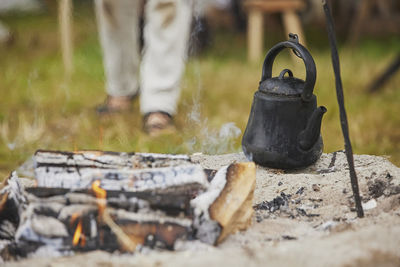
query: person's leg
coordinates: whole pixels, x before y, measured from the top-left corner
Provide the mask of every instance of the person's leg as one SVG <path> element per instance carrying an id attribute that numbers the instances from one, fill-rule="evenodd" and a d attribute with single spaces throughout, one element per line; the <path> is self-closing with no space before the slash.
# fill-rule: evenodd
<path id="1" fill-rule="evenodd" d="M 180 81 L 182 76 L 187 55 L 187 43 L 188 43 L 191 20 L 192 19 L 190 1 L 186 0 L 148 0 L 145 10 L 146 14 L 146 22 L 144 30 L 144 44 L 145 42 L 143 61 L 141 67 L 141 96 L 140 101 L 141 109 L 141 113 L 145 115 L 150 113 L 159 112 L 167 113 L 171 116 L 176 113 L 177 103 L 180 93 Z"/>
<path id="2" fill-rule="evenodd" d="M 106 112 L 115 107 L 115 110 L 128 108 L 131 102 L 131 98 L 138 93 L 139 83 L 139 70 L 140 58 L 138 37 L 139 31 L 138 27 L 139 17 L 140 0 L 95 0 L 95 7 L 101 44 L 103 52 L 103 58 L 106 80 L 106 90 L 109 97 L 104 106 L 98 108 L 99 112 Z"/>
<path id="3" fill-rule="evenodd" d="M 0 44 L 3 43 L 4 43 L 8 42 L 11 36 L 11 33 L 10 32 L 6 26 L 2 24 L 1 20 L 0 23 Z"/>

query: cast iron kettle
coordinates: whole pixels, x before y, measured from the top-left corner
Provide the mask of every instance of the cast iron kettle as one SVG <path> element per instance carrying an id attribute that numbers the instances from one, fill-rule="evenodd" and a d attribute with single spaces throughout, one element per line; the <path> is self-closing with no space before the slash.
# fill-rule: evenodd
<path id="1" fill-rule="evenodd" d="M 305 167 L 315 162 L 322 155 L 323 143 L 320 133 L 320 128 L 323 115 L 327 110 L 324 106 L 317 107 L 316 97 L 313 93 L 316 77 L 316 69 L 314 61 L 307 49 L 299 43 L 297 35 L 289 34 L 289 41 L 280 42 L 269 50 L 264 61 L 261 81 L 257 92 L 255 93 L 247 126 L 242 141 L 242 148 L 247 158 L 262 166 L 283 169 L 293 169 Z M 299 57 L 303 59 L 306 69 L 306 81 L 293 77 L 293 72 L 285 68 L 278 77 L 272 77 L 272 68 L 275 57 L 285 48 L 290 48 Z"/>

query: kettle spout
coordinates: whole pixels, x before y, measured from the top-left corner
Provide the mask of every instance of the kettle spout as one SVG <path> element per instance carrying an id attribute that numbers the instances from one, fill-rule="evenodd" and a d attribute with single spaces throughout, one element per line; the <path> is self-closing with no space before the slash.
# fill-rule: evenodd
<path id="1" fill-rule="evenodd" d="M 306 128 L 301 132 L 299 136 L 299 140 L 300 148 L 304 150 L 309 150 L 317 141 L 320 135 L 320 133 L 322 118 L 324 114 L 328 110 L 323 106 L 321 106 L 314 110 L 314 111 L 312 115 L 308 120 Z"/>

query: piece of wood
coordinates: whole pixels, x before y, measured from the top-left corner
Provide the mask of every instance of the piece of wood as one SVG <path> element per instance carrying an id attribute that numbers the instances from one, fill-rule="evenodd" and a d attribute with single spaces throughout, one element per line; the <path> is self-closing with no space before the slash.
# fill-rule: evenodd
<path id="1" fill-rule="evenodd" d="M 63 167 L 88 168 L 97 168 L 110 169 L 121 168 L 136 169 L 155 168 L 175 166 L 181 165 L 190 162 L 190 157 L 186 155 L 177 155 L 148 153 L 132 153 L 116 152 L 91 150 L 70 152 L 66 151 L 37 150 L 34 156 L 34 160 L 36 167 L 46 166 Z"/>
<path id="2" fill-rule="evenodd" d="M 294 10 L 287 10 L 282 13 L 282 19 L 285 30 L 286 36 L 289 36 L 289 33 L 293 33 L 297 34 L 302 45 L 306 47 L 306 43 L 305 36 L 302 29 L 301 22 L 299 17 L 295 12 Z M 291 57 L 294 62 L 298 62 L 299 58 L 293 53 L 290 53 Z"/>
<path id="3" fill-rule="evenodd" d="M 358 2 L 355 9 L 354 15 L 351 21 L 350 25 L 350 29 L 348 33 L 348 41 L 350 45 L 355 46 L 358 42 L 361 36 L 365 33 L 376 35 L 381 35 L 382 33 L 386 33 L 398 34 L 399 32 L 400 15 L 394 3 L 397 1 L 385 0 L 364 0 Z"/>
<path id="4" fill-rule="evenodd" d="M 70 76 L 73 70 L 73 52 L 72 29 L 72 0 L 59 0 L 59 20 L 60 38 L 62 57 L 66 75 Z"/>
<path id="5" fill-rule="evenodd" d="M 177 239 L 185 240 L 193 238 L 192 225 L 192 221 L 188 219 L 176 218 L 156 215 L 154 214 L 144 214 L 130 213 L 119 209 L 118 213 L 115 213 L 116 218 L 116 222 L 121 228 L 127 236 L 129 236 L 132 242 L 143 245 L 146 244 L 152 248 L 156 247 L 160 248 L 164 248 L 172 250 Z M 157 245 L 158 242 L 162 244 Z"/>
<path id="6" fill-rule="evenodd" d="M 108 191 L 141 192 L 153 192 L 161 193 L 169 192 L 184 194 L 191 194 L 207 188 L 208 184 L 207 175 L 201 166 L 196 164 L 191 163 L 190 158 L 185 155 L 173 155 L 138 153 L 123 153 L 92 151 L 69 152 L 53 151 L 44 151 L 40 150 L 35 153 L 34 159 L 35 165 L 35 176 L 38 187 L 59 188 L 64 188 L 72 190 L 86 190 L 91 188 L 92 183 L 96 180 L 101 180 L 101 187 Z"/>
<path id="7" fill-rule="evenodd" d="M 261 11 L 256 9 L 250 9 L 248 17 L 248 35 L 247 39 L 248 43 L 248 59 L 252 62 L 256 62 L 260 60 L 262 56 L 263 50 L 263 35 L 264 31 L 263 26 L 263 15 Z"/>
<path id="8" fill-rule="evenodd" d="M 305 4 L 304 1 L 300 0 L 249 0 L 244 2 L 244 7 L 249 10 L 252 9 L 257 9 L 263 12 L 270 13 L 279 13 L 283 11 L 290 10 L 301 10 L 305 8 Z"/>
<path id="9" fill-rule="evenodd" d="M 191 215 L 190 200 L 194 197 L 190 194 L 185 194 L 173 192 L 160 193 L 150 192 L 132 192 L 110 191 L 106 191 L 107 195 L 107 205 L 116 208 L 124 208 L 130 210 L 136 210 L 139 203 L 132 202 L 131 198 L 148 203 L 149 207 L 154 210 L 160 210 L 166 213 L 166 214 L 175 216 L 182 213 L 188 216 Z M 26 191 L 31 194 L 39 198 L 45 198 L 50 199 L 54 202 L 63 204 L 68 203 L 82 203 L 77 196 L 87 196 L 87 198 L 92 198 L 87 200 L 87 203 L 95 203 L 94 194 L 92 190 L 83 190 L 73 191 L 63 188 L 49 188 L 36 187 L 32 188 L 27 188 Z M 124 196 L 125 200 L 120 196 Z"/>
<path id="10" fill-rule="evenodd" d="M 362 30 L 362 26 L 367 18 L 371 8 L 373 0 L 364 0 L 359 2 L 356 9 L 354 18 L 353 23 L 349 26 L 351 26 L 349 33 L 348 39 L 351 45 L 355 45 L 357 42 L 359 38 L 360 34 Z"/>
<path id="11" fill-rule="evenodd" d="M 289 33 L 297 33 L 305 46 L 305 39 L 299 17 L 296 12 L 305 8 L 305 3 L 301 0 L 271 0 L 267 1 L 259 0 L 247 0 L 244 4 L 248 12 L 248 27 L 247 31 L 248 37 L 247 36 L 248 48 L 248 60 L 251 62 L 257 62 L 263 57 L 263 36 L 264 28 L 263 17 L 264 13 L 282 13 L 282 18 L 287 37 Z M 297 59 L 294 55 L 293 59 Z"/>
<path id="12" fill-rule="evenodd" d="M 252 203 L 256 180 L 255 165 L 252 161 L 248 163 L 239 163 L 233 164 L 228 167 L 226 181 L 224 188 L 214 203 L 209 207 L 210 218 L 218 222 L 222 227 L 222 231 L 216 243 L 223 241 L 226 236 L 237 231 L 237 230 L 244 229 L 251 223 L 250 219 L 253 213 Z"/>
<path id="13" fill-rule="evenodd" d="M 83 168 L 78 172 L 74 172 L 74 168 L 69 169 L 54 167 L 38 167 L 35 171 L 37 183 L 38 187 L 61 188 L 66 188 L 74 190 L 81 190 L 90 189 L 93 182 L 97 180 L 101 180 L 101 187 L 110 191 L 143 192 L 157 192 L 161 193 L 170 191 L 182 193 L 196 191 L 207 188 L 208 185 L 207 176 L 200 165 L 190 164 L 188 165 L 150 169 L 127 170 L 123 169 L 103 169 Z"/>
<path id="14" fill-rule="evenodd" d="M 18 226 L 20 217 L 20 213 L 26 208 L 27 202 L 26 195 L 24 189 L 19 182 L 18 177 L 14 171 L 9 178 L 3 183 L 3 187 L 0 191 L 0 239 L 13 239 Z"/>
<path id="15" fill-rule="evenodd" d="M 71 250 L 86 251 L 100 249 L 113 251 L 114 250 L 133 252 L 138 245 L 145 245 L 154 248 L 172 249 L 177 239 L 190 240 L 193 236 L 192 220 L 189 218 L 168 216 L 162 213 L 151 210 L 144 210 L 140 212 L 133 212 L 122 209 L 106 208 L 101 214 L 96 204 L 67 204 L 63 206 L 55 207 L 51 199 L 42 199 L 37 202 L 31 202 L 22 215 L 20 224 L 15 236 L 18 247 L 23 248 L 28 242 L 32 246 L 38 248 L 44 245 L 51 246 L 54 250 L 65 251 Z M 47 208 L 39 208 L 46 204 Z M 80 231 L 76 234 L 78 227 Z"/>
<path id="16" fill-rule="evenodd" d="M 197 238 L 210 244 L 217 244 L 230 234 L 245 229 L 250 225 L 253 212 L 252 206 L 255 183 L 255 164 L 251 162 L 241 163 L 234 163 L 219 170 L 205 170 L 199 165 L 193 164 L 188 156 L 155 155 L 130 153 L 92 152 L 68 152 L 38 151 L 35 157 L 36 173 L 39 184 L 58 185 L 54 187 L 31 187 L 26 189 L 20 185 L 18 177 L 14 174 L 0 191 L 0 216 L 6 216 L 7 222 L 0 222 L 0 235 L 11 240 L 10 250 L 14 256 L 26 256 L 44 246 L 49 246 L 57 253 L 76 251 L 89 251 L 98 249 L 110 251 L 122 251 L 133 252 L 143 246 L 151 248 L 174 249 L 176 240 L 189 241 Z M 73 173 L 80 183 L 78 185 L 62 187 L 68 184 L 65 180 L 67 172 Z M 10 208 L 15 211 L 10 218 Z M 13 202 L 18 201 L 18 208 Z"/>

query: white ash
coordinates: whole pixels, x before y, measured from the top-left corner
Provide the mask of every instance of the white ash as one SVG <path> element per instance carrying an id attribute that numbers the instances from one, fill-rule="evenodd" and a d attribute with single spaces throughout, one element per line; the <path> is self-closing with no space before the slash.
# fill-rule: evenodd
<path id="1" fill-rule="evenodd" d="M 33 178 L 35 177 L 34 170 L 35 169 L 34 156 L 28 158 L 22 165 L 18 167 L 16 171 L 18 176 L 22 177 Z"/>
<path id="2" fill-rule="evenodd" d="M 15 171 L 11 173 L 11 177 L 7 179 L 7 185 L 0 191 L 0 195 L 2 195 L 6 193 L 8 193 L 8 198 L 13 200 L 15 204 L 18 209 L 19 215 L 25 209 L 28 202 L 26 196 L 24 186 L 20 183 L 19 178 Z"/>
<path id="3" fill-rule="evenodd" d="M 96 168 L 129 168 L 156 167 L 176 166 L 190 161 L 190 158 L 186 155 L 172 155 L 166 154 L 144 153 L 116 153 L 93 151 L 82 151 L 74 153 L 70 152 L 44 151 L 39 150 L 35 154 L 34 159 L 36 167 L 43 165 L 49 164 L 53 166 L 56 165 L 77 167 L 88 166 Z"/>
<path id="4" fill-rule="evenodd" d="M 190 219 L 184 218 L 180 218 L 168 216 L 166 216 L 163 212 L 157 211 L 146 213 L 136 213 L 130 212 L 120 209 L 116 210 L 112 209 L 109 209 L 111 215 L 115 214 L 118 219 L 122 220 L 127 219 L 125 220 L 135 221 L 139 223 L 154 222 L 159 221 L 157 222 L 164 223 L 173 223 L 188 228 L 192 226 L 192 222 Z"/>
<path id="5" fill-rule="evenodd" d="M 72 215 L 77 214 L 83 215 L 86 214 L 94 212 L 96 212 L 98 209 L 97 205 L 90 205 L 77 204 L 73 205 L 69 205 L 64 207 L 60 212 L 58 216 L 58 219 L 62 221 L 64 221 L 71 217 Z"/>
<path id="6" fill-rule="evenodd" d="M 0 252 L 1 252 L 8 246 L 13 242 L 9 240 L 6 240 L 0 239 Z M 2 255 L 0 255 L 0 264 L 4 264 L 4 258 L 3 260 Z"/>
<path id="7" fill-rule="evenodd" d="M 47 258 L 49 259 L 56 258 L 64 256 L 70 256 L 74 255 L 74 252 L 70 250 L 59 250 L 58 248 L 51 245 L 45 245 L 40 247 L 34 252 L 29 254 L 28 257 L 29 258 L 33 259 L 38 258 Z"/>
<path id="8" fill-rule="evenodd" d="M 390 181 L 391 187 L 400 185 L 400 169 L 382 157 L 363 155 L 354 155 L 355 164 L 361 192 L 365 200 L 373 198 L 377 201 L 377 208 L 365 211 L 365 217 L 358 220 L 348 201 L 352 196 L 345 154 L 341 152 L 336 152 L 336 161 L 332 161 L 335 153 L 323 154 L 318 162 L 306 169 L 290 172 L 284 172 L 257 166 L 256 187 L 254 197 L 254 204 L 273 199 L 282 192 L 294 194 L 302 187 L 307 187 L 301 195 L 304 202 L 310 199 L 321 199 L 314 211 L 320 217 L 311 217 L 299 216 L 291 219 L 284 214 L 278 214 L 273 218 L 267 218 L 258 223 L 254 217 L 252 226 L 246 231 L 229 236 L 225 241 L 209 251 L 201 249 L 177 252 L 153 251 L 149 255 L 112 254 L 100 251 L 78 254 L 72 257 L 56 259 L 26 260 L 9 264 L 13 266 L 56 266 L 74 265 L 97 266 L 101 265 L 118 266 L 132 265 L 143 266 L 254 266 L 291 266 L 399 266 L 400 252 L 400 210 L 399 193 L 391 189 L 389 194 L 380 193 L 381 197 L 375 198 L 375 191 L 370 192 L 368 182 L 374 184 L 379 179 L 386 181 L 389 173 L 394 178 Z M 217 169 L 237 161 L 245 160 L 243 153 L 223 155 L 193 155 L 192 159 L 209 169 Z M 312 191 L 311 184 L 320 184 L 320 191 Z M 296 237 L 296 240 L 282 240 L 283 235 Z M 331 168 L 330 172 L 323 171 Z"/>
<path id="9" fill-rule="evenodd" d="M 57 202 L 51 201 L 47 201 L 41 200 L 43 201 L 36 202 L 32 202 L 28 205 L 31 206 L 34 213 L 37 214 L 59 214 L 61 211 L 65 206 L 66 205 Z"/>
<path id="10" fill-rule="evenodd" d="M 64 224 L 58 220 L 52 217 L 44 216 L 39 216 L 34 216 L 32 219 L 32 229 L 38 234 L 45 237 L 68 237 L 69 235 L 67 230 Z"/>
<path id="11" fill-rule="evenodd" d="M 38 242 L 53 246 L 58 249 L 62 248 L 63 244 L 63 238 L 59 237 L 60 238 L 55 238 L 45 237 L 41 235 L 34 230 L 32 226 L 33 225 L 32 218 L 28 218 L 22 222 L 19 226 L 16 233 L 15 238 L 16 242 Z"/>
<path id="12" fill-rule="evenodd" d="M 8 220 L 2 220 L 0 223 L 0 241 L 2 241 L 4 239 L 11 240 L 13 239 L 17 229 L 17 228 L 18 227 Z M 2 250 L 0 246 L 0 251 Z"/>
<path id="13" fill-rule="evenodd" d="M 18 227 L 18 219 L 21 215 L 28 205 L 28 202 L 24 188 L 24 186 L 20 184 L 19 179 L 15 171 L 10 176 L 6 181 L 7 185 L 0 190 L 0 196 L 7 196 L 6 205 L 8 205 L 5 210 L 7 213 L 5 218 L 0 221 L 0 238 L 13 239 Z"/>
<path id="14" fill-rule="evenodd" d="M 162 189 L 170 187 L 183 187 L 186 185 L 197 184 L 199 188 L 206 189 L 208 185 L 207 177 L 202 167 L 194 164 L 188 164 L 180 166 L 159 168 L 153 169 L 141 169 L 137 170 L 129 169 L 98 169 L 88 168 L 82 169 L 78 172 L 69 172 L 60 167 L 50 167 L 51 171 L 46 167 L 36 168 L 36 175 L 39 187 L 67 188 L 75 190 L 80 189 L 90 189 L 94 180 L 101 180 L 101 187 L 106 190 L 121 190 L 131 192 L 138 192 Z"/>
<path id="15" fill-rule="evenodd" d="M 325 222 L 316 228 L 319 230 L 325 231 L 329 230 L 333 229 L 333 228 L 339 224 L 339 223 L 335 221 L 330 220 Z"/>
<path id="16" fill-rule="evenodd" d="M 197 196 L 195 199 L 191 200 L 191 205 L 194 209 L 195 215 L 197 216 L 203 213 L 207 219 L 210 219 L 208 210 L 211 204 L 215 201 L 222 191 L 226 184 L 226 180 L 227 170 L 229 166 L 225 166 L 218 170 L 214 177 L 210 183 L 210 185 L 207 190 L 203 193 Z"/>
<path id="17" fill-rule="evenodd" d="M 365 203 L 362 203 L 362 206 L 364 210 L 369 210 L 373 209 L 377 207 L 377 203 L 375 199 L 372 199 L 367 202 Z"/>
<path id="18" fill-rule="evenodd" d="M 212 203 L 217 199 L 224 188 L 226 184 L 226 180 L 227 170 L 229 166 L 225 166 L 218 170 L 206 191 L 198 196 L 190 202 L 192 208 L 193 207 L 195 216 L 194 225 L 197 230 L 196 237 L 200 240 L 206 243 L 210 244 L 214 244 L 221 230 L 221 229 L 217 222 L 210 219 L 209 210 Z"/>
<path id="19" fill-rule="evenodd" d="M 142 212 L 147 212 L 151 210 L 149 202 L 135 197 L 128 198 L 124 195 L 120 193 L 119 197 L 115 197 L 109 198 L 107 200 L 107 206 L 109 206 L 121 208 L 131 212 L 138 212 L 138 213 Z"/>
<path id="20" fill-rule="evenodd" d="M 174 250 L 177 251 L 210 251 L 215 250 L 215 247 L 209 244 L 207 244 L 198 240 L 177 240 L 174 245 Z"/>
<path id="21" fill-rule="evenodd" d="M 151 157 L 155 159 L 163 159 L 180 160 L 189 161 L 190 159 L 191 158 L 187 155 L 183 154 L 167 154 L 149 153 L 137 153 L 134 155 L 139 155 L 143 157 Z"/>
<path id="22" fill-rule="evenodd" d="M 17 242 L 22 241 L 27 241 L 42 242 L 48 244 L 53 244 L 59 247 L 61 243 L 62 238 L 56 238 L 59 237 L 63 237 L 68 236 L 67 230 L 61 222 L 54 218 L 45 216 L 37 215 L 35 211 L 38 207 L 37 203 L 32 203 L 25 209 L 20 216 L 20 223 L 16 232 L 15 239 Z M 51 237 L 57 237 L 55 238 L 49 238 Z"/>

